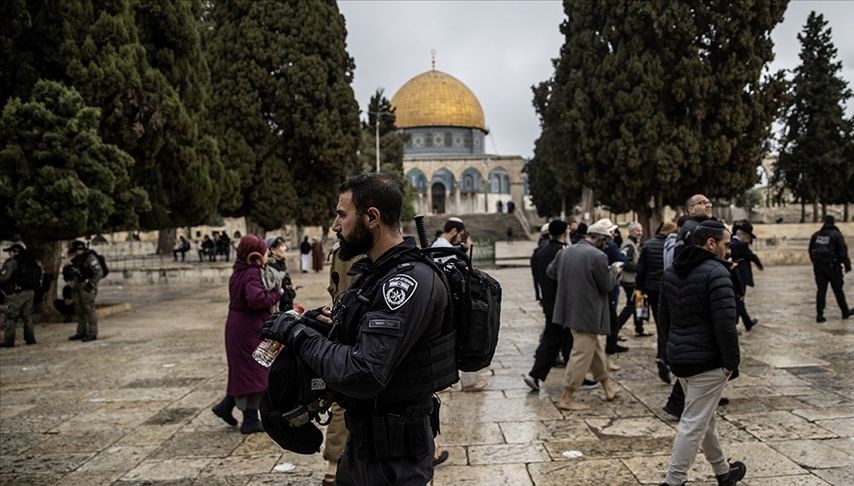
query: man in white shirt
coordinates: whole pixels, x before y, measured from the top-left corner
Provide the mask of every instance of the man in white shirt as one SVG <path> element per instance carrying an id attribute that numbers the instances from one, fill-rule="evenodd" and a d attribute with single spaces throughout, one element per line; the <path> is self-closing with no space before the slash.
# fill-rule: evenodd
<path id="1" fill-rule="evenodd" d="M 459 217 L 451 217 L 446 222 L 441 236 L 437 238 L 431 247 L 455 247 L 463 243 L 463 237 L 466 231 L 465 223 Z M 483 377 L 479 376 L 477 372 L 464 372 L 460 371 L 460 381 L 462 386 L 462 390 L 468 392 L 474 392 L 483 390 L 488 384 L 487 380 Z M 451 258 L 456 257 L 450 256 L 438 260 L 443 262 Z"/>

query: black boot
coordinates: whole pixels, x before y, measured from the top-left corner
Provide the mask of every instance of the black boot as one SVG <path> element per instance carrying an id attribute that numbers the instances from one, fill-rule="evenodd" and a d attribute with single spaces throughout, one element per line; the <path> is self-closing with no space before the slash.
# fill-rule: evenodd
<path id="1" fill-rule="evenodd" d="M 726 474 L 716 476 L 719 486 L 730 486 L 735 485 L 742 479 L 743 479 L 746 473 L 746 465 L 742 462 L 736 461 L 731 463 L 730 464 L 730 471 Z"/>
<path id="2" fill-rule="evenodd" d="M 211 409 L 213 413 L 219 417 L 229 425 L 236 426 L 238 422 L 232 415 L 232 411 L 235 406 L 235 401 L 234 397 L 228 395 L 223 398 L 224 399 Z"/>
<path id="3" fill-rule="evenodd" d="M 251 409 L 247 408 L 243 413 L 243 421 L 240 428 L 241 433 L 248 434 L 260 432 L 264 432 L 263 426 L 258 415 L 258 409 Z"/>

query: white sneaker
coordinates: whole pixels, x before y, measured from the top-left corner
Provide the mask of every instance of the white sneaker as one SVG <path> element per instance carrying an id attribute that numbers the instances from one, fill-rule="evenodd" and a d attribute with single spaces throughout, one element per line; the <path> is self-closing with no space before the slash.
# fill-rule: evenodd
<path id="1" fill-rule="evenodd" d="M 539 391 L 540 389 L 539 379 L 537 379 L 533 377 L 528 374 L 526 374 L 523 378 L 524 382 L 533 390 L 531 391 Z"/>

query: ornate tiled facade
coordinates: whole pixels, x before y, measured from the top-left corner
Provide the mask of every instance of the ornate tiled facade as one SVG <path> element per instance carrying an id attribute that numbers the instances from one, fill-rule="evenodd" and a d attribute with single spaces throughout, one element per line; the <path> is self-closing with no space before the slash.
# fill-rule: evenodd
<path id="1" fill-rule="evenodd" d="M 399 130 L 409 135 L 404 156 L 404 173 L 417 192 L 416 208 L 418 212 L 429 214 L 459 214 L 492 213 L 505 208 L 511 200 L 517 208 L 527 207 L 527 182 L 523 170 L 526 161 L 522 157 L 487 154 L 485 150 L 485 138 L 488 133 L 482 108 L 476 97 L 467 86 L 452 76 L 434 69 L 414 77 L 402 86 L 390 101 L 395 108 L 396 124 Z"/>

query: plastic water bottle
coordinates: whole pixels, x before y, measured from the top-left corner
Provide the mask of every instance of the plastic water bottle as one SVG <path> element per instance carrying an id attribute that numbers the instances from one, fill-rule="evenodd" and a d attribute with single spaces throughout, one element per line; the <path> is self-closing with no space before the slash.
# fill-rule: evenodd
<path id="1" fill-rule="evenodd" d="M 258 363 L 265 367 L 270 367 L 283 347 L 283 344 L 268 338 L 261 341 L 261 342 L 253 353 L 252 356 Z M 293 309 L 286 311 L 285 314 L 293 316 L 295 319 L 300 320 L 305 311 L 303 307 L 297 304 L 295 304 Z"/>

